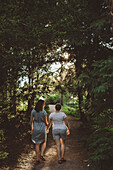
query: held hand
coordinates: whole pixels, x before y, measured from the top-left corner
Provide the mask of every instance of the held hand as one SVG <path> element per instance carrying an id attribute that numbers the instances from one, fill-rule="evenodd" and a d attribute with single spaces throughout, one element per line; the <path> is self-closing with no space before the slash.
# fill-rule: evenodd
<path id="1" fill-rule="evenodd" d="M 31 130 L 31 135 L 33 132 L 33 127 Z"/>
<path id="2" fill-rule="evenodd" d="M 70 132 L 68 128 L 67 133 L 67 135 L 70 135 Z"/>
<path id="3" fill-rule="evenodd" d="M 47 129 L 46 131 L 47 135 L 49 133 L 49 129 Z"/>

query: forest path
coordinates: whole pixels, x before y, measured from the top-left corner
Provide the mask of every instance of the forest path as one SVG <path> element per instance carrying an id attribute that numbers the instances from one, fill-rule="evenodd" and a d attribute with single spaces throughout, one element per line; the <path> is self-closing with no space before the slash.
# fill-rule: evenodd
<path id="1" fill-rule="evenodd" d="M 85 132 L 80 129 L 80 125 L 83 123 L 72 118 L 74 117 L 68 116 L 68 121 L 70 125 L 71 129 L 71 134 L 67 137 L 66 144 L 66 148 L 65 159 L 68 160 L 64 163 L 60 164 L 59 165 L 57 159 L 58 161 L 57 155 L 56 146 L 52 136 L 51 129 L 50 132 L 48 135 L 48 138 L 46 151 L 45 156 L 46 161 L 45 162 L 41 162 L 38 166 L 36 163 L 36 159 L 35 150 L 32 146 L 33 146 L 31 143 L 31 146 L 29 150 L 29 152 L 23 153 L 21 155 L 18 161 L 18 163 L 14 170 L 87 170 L 91 169 L 89 168 L 87 152 L 83 146 L 81 139 L 82 139 L 82 136 L 84 133 Z M 50 112 L 53 112 L 54 110 L 55 105 L 49 105 Z"/>

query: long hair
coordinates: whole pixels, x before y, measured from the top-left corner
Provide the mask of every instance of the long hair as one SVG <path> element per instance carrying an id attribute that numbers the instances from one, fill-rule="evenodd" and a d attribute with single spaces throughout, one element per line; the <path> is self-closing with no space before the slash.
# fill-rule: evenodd
<path id="1" fill-rule="evenodd" d="M 39 100 L 36 104 L 35 109 L 37 112 L 42 111 L 44 102 L 46 101 L 42 100 Z"/>

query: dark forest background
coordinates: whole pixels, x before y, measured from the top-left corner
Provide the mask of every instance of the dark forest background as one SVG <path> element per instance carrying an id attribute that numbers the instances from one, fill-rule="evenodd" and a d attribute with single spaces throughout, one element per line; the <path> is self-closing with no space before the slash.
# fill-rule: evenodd
<path id="1" fill-rule="evenodd" d="M 32 109 L 36 102 L 40 97 L 44 97 L 46 101 L 46 110 L 49 114 L 48 108 L 48 104 L 54 104 L 57 102 L 61 102 L 67 114 L 71 114 L 82 121 L 91 129 L 91 134 L 88 139 L 84 141 L 87 147 L 90 157 L 91 164 L 94 169 L 99 168 L 101 169 L 107 165 L 113 157 L 113 73 L 113 6 L 113 0 L 99 0 L 40 0 L 5 0 L 0 2 L 0 160 L 3 164 L 9 159 L 10 155 L 8 144 L 9 141 L 13 143 L 19 140 L 21 135 L 24 139 L 30 128 L 30 114 Z M 59 62 L 60 66 L 55 73 L 51 68 L 53 63 L 57 65 Z"/>

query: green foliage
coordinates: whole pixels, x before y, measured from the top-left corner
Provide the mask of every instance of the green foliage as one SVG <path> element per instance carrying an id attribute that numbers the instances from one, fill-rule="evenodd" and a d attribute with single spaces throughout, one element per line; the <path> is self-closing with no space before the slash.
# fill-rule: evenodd
<path id="1" fill-rule="evenodd" d="M 65 104 L 62 106 L 62 109 L 65 113 L 73 116 L 77 118 L 80 118 L 80 114 L 79 111 L 77 111 L 76 107 L 72 106 L 74 107 L 70 106 L 69 106 Z"/>
<path id="2" fill-rule="evenodd" d="M 103 112 L 98 114 L 94 116 L 94 124 L 96 124 L 100 126 L 101 127 L 105 127 L 111 125 L 112 125 L 113 119 L 113 109 L 107 109 L 109 110 L 104 110 Z"/>
<path id="3" fill-rule="evenodd" d="M 71 95 L 73 94 L 69 93 L 69 97 L 67 101 L 66 99 L 66 104 L 73 107 L 74 106 L 75 107 L 76 106 L 77 108 L 78 104 L 78 98 Z"/>
<path id="4" fill-rule="evenodd" d="M 61 62 L 62 58 L 61 57 L 65 51 L 69 53 L 69 62 L 72 62 L 72 68 L 70 67 L 66 73 L 65 80 L 59 82 L 55 89 L 66 94 L 67 90 L 75 96 L 79 95 L 79 102 L 75 103 L 75 105 L 71 104 L 66 101 L 69 106 L 64 106 L 65 111 L 79 117 L 80 109 L 84 112 L 90 122 L 90 125 L 94 125 L 99 128 L 104 128 L 107 124 L 111 123 L 112 117 L 112 110 L 109 115 L 108 110 L 113 108 L 113 66 L 112 49 L 110 49 L 110 21 L 108 13 L 107 0 L 94 1 L 88 0 L 84 1 L 80 0 L 64 0 L 60 1 L 52 0 L 53 1 L 45 0 L 40 1 L 32 0 L 25 1 L 15 0 L 7 1 L 1 2 L 0 9 L 1 13 L 0 18 L 0 59 L 1 57 L 0 66 L 0 105 L 4 108 L 6 118 L 3 116 L 1 122 L 9 123 L 12 128 L 21 126 L 20 122 L 23 123 L 27 116 L 29 117 L 32 106 L 33 106 L 36 95 L 48 94 L 55 85 L 51 80 L 54 75 L 49 69 L 50 65 L 54 62 Z M 55 104 L 60 101 L 60 95 L 51 95 L 46 100 L 46 105 L 51 104 Z M 100 157 L 95 159 L 100 161 L 102 158 L 100 153 L 104 150 L 99 150 Z M 56 56 L 56 51 L 63 46 L 66 46 L 58 52 Z M 25 112 L 19 113 L 27 110 L 27 115 Z M 85 94 L 86 98 L 82 99 Z M 23 86 L 21 82 L 24 80 Z M 14 120 L 16 124 L 12 124 Z M 17 110 L 21 111 L 17 112 Z"/>
<path id="5" fill-rule="evenodd" d="M 96 115 L 95 113 L 90 121 L 92 122 L 90 130 L 92 131 L 87 140 L 87 144 L 89 152 L 91 166 L 96 170 L 104 169 L 108 168 L 105 166 L 109 166 L 109 161 L 112 159 L 113 155 L 113 130 L 112 126 L 113 118 L 113 110 L 111 109 L 109 109 L 105 111 L 97 114 Z"/>
<path id="6" fill-rule="evenodd" d="M 4 151 L 4 147 L 3 143 L 5 139 L 4 136 L 3 130 L 0 130 L 0 160 L 7 158 L 8 154 L 8 153 Z"/>
<path id="7" fill-rule="evenodd" d="M 45 99 L 45 102 L 47 105 L 52 104 L 60 103 L 60 95 L 54 94 L 49 96 Z"/>
<path id="8" fill-rule="evenodd" d="M 103 92 L 101 93 L 108 91 L 108 89 L 113 87 L 113 82 L 112 84 L 113 77 L 113 73 L 112 75 L 113 69 L 113 59 L 110 55 L 106 60 L 101 60 L 93 63 L 94 71 L 92 71 L 93 78 L 96 78 L 98 74 L 98 78 L 97 83 L 95 87 L 96 88 L 92 90 L 95 92 L 99 93 Z"/>
<path id="9" fill-rule="evenodd" d="M 27 101 L 20 101 L 18 105 L 18 106 L 17 110 L 20 111 L 27 111 L 28 104 Z"/>
<path id="10" fill-rule="evenodd" d="M 88 87 L 88 90 L 90 90 L 90 93 L 104 93 L 108 91 L 109 89 L 113 87 L 113 82 L 112 84 L 113 77 L 113 73 L 112 75 L 113 69 L 113 58 L 110 56 L 108 56 L 107 59 L 102 59 L 98 61 L 94 61 L 92 64 L 92 68 L 91 72 L 90 72 L 86 74 L 81 74 L 79 78 L 81 81 L 82 79 L 81 85 L 83 85 L 83 84 Z M 110 55 L 109 52 L 108 55 Z"/>
<path id="11" fill-rule="evenodd" d="M 102 166 L 103 168 L 104 166 L 103 170 L 104 169 L 108 168 L 106 167 L 107 163 L 111 158 L 112 156 L 113 158 L 113 131 L 110 131 L 109 128 L 97 128 L 99 129 L 95 129 L 88 140 L 90 156 L 90 160 L 93 167 L 96 167 L 93 169 L 98 170 L 102 169 Z"/>

